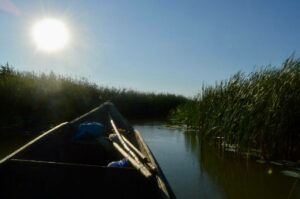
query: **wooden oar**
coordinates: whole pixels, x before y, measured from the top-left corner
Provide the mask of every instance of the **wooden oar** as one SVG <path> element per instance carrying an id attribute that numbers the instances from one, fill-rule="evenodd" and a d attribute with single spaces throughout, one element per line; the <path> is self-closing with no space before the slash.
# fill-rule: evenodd
<path id="1" fill-rule="evenodd" d="M 127 144 L 128 144 L 128 146 L 136 152 L 142 159 L 142 160 L 146 160 L 147 159 L 146 156 L 145 156 L 130 142 L 125 136 L 121 135 L 118 129 L 117 129 L 115 124 L 112 118 L 111 119 L 111 115 L 110 117 L 111 123 L 115 132 L 117 135 L 123 146 Z M 124 141 L 124 143 L 121 142 Z"/>
<path id="2" fill-rule="evenodd" d="M 143 154 L 130 142 L 125 136 L 121 135 L 126 144 L 128 144 L 129 147 L 133 150 L 135 150 L 133 151 L 137 153 L 136 154 L 140 156 L 140 158 L 144 161 L 147 159 L 145 155 Z"/>
<path id="3" fill-rule="evenodd" d="M 128 146 L 134 150 L 142 160 L 152 171 L 157 171 L 156 167 L 148 161 L 146 156 L 140 151 L 128 140 L 127 139 L 126 137 L 122 135 L 122 137 L 124 140 L 128 145 Z"/>
<path id="4" fill-rule="evenodd" d="M 112 118 L 110 116 L 110 121 L 115 132 L 119 140 L 126 151 L 137 161 L 139 161 L 138 157 L 135 155 L 136 154 L 132 152 L 125 142 L 122 136 L 119 132 Z"/>
<path id="5" fill-rule="evenodd" d="M 125 136 L 121 135 L 116 126 L 111 116 L 108 117 L 110 117 L 110 121 L 115 132 L 119 140 L 123 146 L 134 159 L 134 160 L 142 165 L 143 165 L 140 161 L 139 159 L 134 152 L 131 151 L 130 148 L 134 150 L 142 160 L 144 162 L 146 162 L 146 164 L 152 171 L 156 171 L 156 168 L 150 163 L 145 161 L 147 160 L 146 156 L 141 153 Z M 127 145 L 128 143 L 128 147 Z"/>
<path id="6" fill-rule="evenodd" d="M 131 142 L 127 140 L 125 136 L 122 135 L 122 137 L 124 140 L 128 145 L 128 146 L 134 150 L 135 151 L 132 151 L 137 153 L 139 158 L 141 158 L 141 162 L 146 166 L 153 172 L 157 172 L 157 168 L 150 162 L 149 162 L 148 158 L 137 149 Z M 118 138 L 116 134 L 110 134 L 109 137 L 110 140 L 115 142 L 120 143 Z"/>
<path id="7" fill-rule="evenodd" d="M 141 163 L 138 161 L 137 161 L 134 159 L 125 151 L 123 149 L 118 143 L 114 142 L 113 141 L 113 146 L 126 158 L 127 158 L 130 163 L 139 171 L 147 178 L 151 177 L 152 175 L 150 171 Z"/>

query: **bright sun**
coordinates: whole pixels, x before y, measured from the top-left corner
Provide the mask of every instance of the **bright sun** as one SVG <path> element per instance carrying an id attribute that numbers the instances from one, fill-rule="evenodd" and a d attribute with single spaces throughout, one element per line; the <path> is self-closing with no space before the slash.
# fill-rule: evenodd
<path id="1" fill-rule="evenodd" d="M 45 51 L 51 52 L 59 50 L 66 46 L 69 40 L 69 34 L 67 29 L 65 25 L 62 21 L 56 19 L 50 18 L 46 18 L 36 23 L 33 28 L 32 35 L 35 42 L 38 48 Z"/>

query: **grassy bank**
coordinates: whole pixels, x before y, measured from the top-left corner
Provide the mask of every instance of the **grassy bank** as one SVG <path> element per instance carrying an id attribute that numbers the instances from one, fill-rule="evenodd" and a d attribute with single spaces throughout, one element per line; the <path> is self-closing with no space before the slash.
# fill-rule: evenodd
<path id="1" fill-rule="evenodd" d="M 102 87 L 95 84 L 91 83 L 84 79 L 75 79 L 59 76 L 53 73 L 47 74 L 36 74 L 32 72 L 18 72 L 8 65 L 0 66 L 0 93 L 1 97 L 0 110 L 0 128 L 17 128 L 23 131 L 32 130 L 70 120 L 84 113 L 106 101 L 112 101 L 126 117 L 142 119 L 164 118 L 168 115 L 170 110 L 187 101 L 186 97 L 169 94 L 160 94 L 140 92 L 132 90 Z"/>
<path id="2" fill-rule="evenodd" d="M 178 122 L 183 122 L 198 129 L 203 139 L 209 141 L 213 141 L 217 137 L 223 137 L 225 142 L 237 146 L 241 150 L 256 149 L 260 150 L 265 159 L 279 159 L 300 160 L 300 64 L 300 60 L 289 58 L 284 62 L 280 68 L 264 67 L 247 75 L 240 72 L 234 75 L 228 80 L 222 81 L 213 86 L 204 86 L 201 93 L 196 96 L 193 101 L 180 106 L 173 113 L 173 118 Z"/>

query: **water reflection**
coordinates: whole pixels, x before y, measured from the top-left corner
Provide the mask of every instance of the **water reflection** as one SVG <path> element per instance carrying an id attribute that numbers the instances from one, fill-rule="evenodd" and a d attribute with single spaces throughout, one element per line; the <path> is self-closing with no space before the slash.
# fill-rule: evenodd
<path id="1" fill-rule="evenodd" d="M 167 128 L 160 125 L 138 125 L 137 127 L 142 133 L 144 137 L 160 164 L 178 198 L 212 198 L 245 199 L 264 198 L 280 199 L 286 198 L 293 199 L 300 198 L 300 182 L 295 178 L 289 177 L 282 175 L 281 171 L 287 169 L 270 165 L 260 164 L 256 162 L 239 158 L 229 153 L 223 153 L 209 146 L 200 143 L 196 133 L 190 132 L 186 133 L 181 130 Z"/>
<path id="2" fill-rule="evenodd" d="M 196 154 L 193 152 L 199 152 L 199 145 L 197 139 L 186 139 L 186 136 L 182 130 L 166 128 L 160 125 L 159 126 L 145 125 L 139 125 L 135 127 L 140 130 L 163 170 L 178 199 L 209 198 L 224 198 L 223 195 L 222 190 L 219 186 L 215 184 L 207 173 L 200 170 L 198 157 L 200 157 L 200 153 Z"/>
<path id="3" fill-rule="evenodd" d="M 283 169 L 272 165 L 263 165 L 249 160 L 241 159 L 229 153 L 221 153 L 216 151 L 211 147 L 202 147 L 200 158 L 202 168 L 210 175 L 215 182 L 223 188 L 226 198 L 235 199 L 241 198 L 245 199 L 262 198 L 300 198 L 300 184 L 296 185 L 296 189 L 292 190 L 294 183 L 296 183 L 297 179 L 284 176 L 279 172 Z"/>

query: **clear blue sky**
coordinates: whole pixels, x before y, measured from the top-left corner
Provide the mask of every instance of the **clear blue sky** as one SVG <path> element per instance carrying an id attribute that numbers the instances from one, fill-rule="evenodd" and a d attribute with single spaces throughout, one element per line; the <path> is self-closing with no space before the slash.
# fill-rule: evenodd
<path id="1" fill-rule="evenodd" d="M 256 66 L 272 64 L 278 66 L 289 56 L 294 52 L 296 57 L 300 55 L 299 51 L 300 43 L 300 1 L 255 0 L 247 1 L 236 0 L 218 1 L 212 0 L 180 1 L 168 0 L 104 1 L 74 0 L 62 1 L 0 0 L 0 65 L 8 62 L 17 69 L 23 71 L 49 72 L 50 71 L 76 78 L 85 77 L 89 80 L 100 85 L 129 88 L 143 91 L 166 92 L 192 96 L 198 93 L 203 83 L 208 84 L 213 84 L 217 81 L 227 78 L 238 71 L 250 72 Z M 44 17 L 52 17 L 60 19 L 70 28 L 71 40 L 66 48 L 58 52 L 50 54 L 37 51 L 33 43 L 30 33 L 35 22 Z"/>

